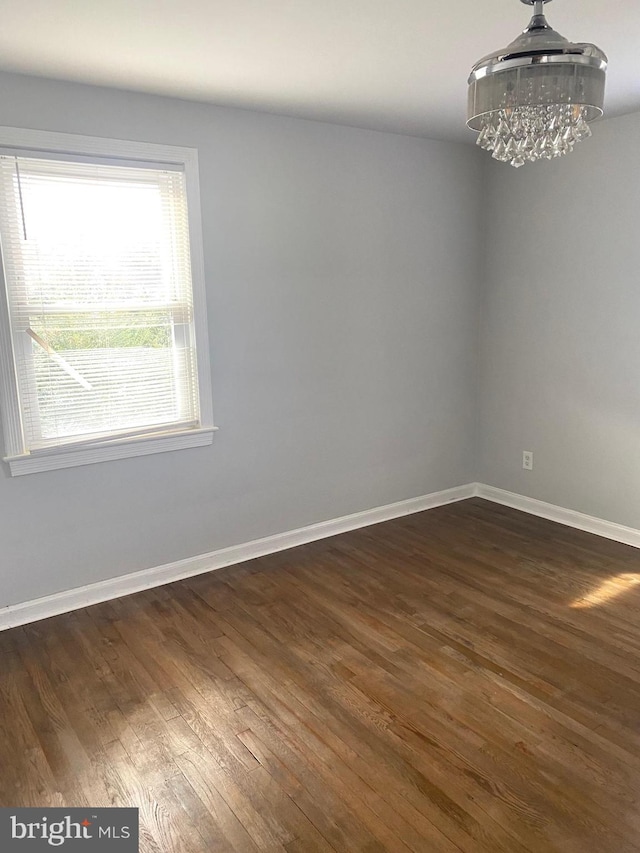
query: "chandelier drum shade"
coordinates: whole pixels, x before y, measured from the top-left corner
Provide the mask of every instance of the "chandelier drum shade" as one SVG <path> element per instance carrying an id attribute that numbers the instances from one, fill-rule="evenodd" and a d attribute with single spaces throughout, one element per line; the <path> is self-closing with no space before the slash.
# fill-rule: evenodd
<path id="1" fill-rule="evenodd" d="M 603 111 L 607 55 L 594 44 L 570 42 L 548 25 L 544 13 L 544 5 L 551 0 L 520 0 L 533 8 L 533 17 L 524 32 L 505 48 L 485 56 L 474 65 L 469 80 L 467 127 L 479 132 L 477 144 L 491 152 L 494 158 L 517 167 L 544 158 L 549 159 L 569 153 L 579 141 L 591 136 L 590 122 L 602 115 Z"/>

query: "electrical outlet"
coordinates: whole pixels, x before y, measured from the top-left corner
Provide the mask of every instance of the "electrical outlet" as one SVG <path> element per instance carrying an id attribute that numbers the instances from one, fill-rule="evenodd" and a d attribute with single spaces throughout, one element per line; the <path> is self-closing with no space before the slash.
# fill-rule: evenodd
<path id="1" fill-rule="evenodd" d="M 522 465 L 523 469 L 528 470 L 533 470 L 533 451 L 523 451 L 522 460 Z"/>

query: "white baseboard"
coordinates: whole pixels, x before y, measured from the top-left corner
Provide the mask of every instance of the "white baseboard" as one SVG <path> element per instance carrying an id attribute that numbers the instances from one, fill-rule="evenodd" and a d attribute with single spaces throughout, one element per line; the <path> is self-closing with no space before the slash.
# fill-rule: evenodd
<path id="1" fill-rule="evenodd" d="M 0 631 L 29 623 L 232 565 L 342 533 L 462 500 L 475 496 L 609 539 L 640 548 L 640 530 L 621 525 L 481 483 L 471 483 L 465 485 L 326 521 L 156 567 L 136 572 L 25 602 L 0 608 Z"/>
<path id="2" fill-rule="evenodd" d="M 475 493 L 478 497 L 541 517 L 609 539 L 635 547 L 640 549 L 640 530 L 628 527 L 612 522 L 531 498 L 483 484 L 477 483 Z"/>
<path id="3" fill-rule="evenodd" d="M 167 564 L 65 591 L 0 609 L 0 630 L 18 626 L 190 577 L 356 529 L 469 498 L 476 494 L 476 483 L 457 487 L 330 520 Z"/>

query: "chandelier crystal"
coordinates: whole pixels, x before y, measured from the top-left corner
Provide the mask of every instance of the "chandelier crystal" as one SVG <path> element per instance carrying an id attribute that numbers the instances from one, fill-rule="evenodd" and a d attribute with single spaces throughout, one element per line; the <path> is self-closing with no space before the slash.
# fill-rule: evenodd
<path id="1" fill-rule="evenodd" d="M 520 0 L 535 9 L 530 24 L 518 38 L 505 48 L 486 56 L 474 65 L 469 80 L 468 127 L 479 132 L 477 144 L 491 153 L 495 159 L 519 167 L 528 162 L 562 156 L 572 151 L 576 143 L 591 136 L 590 122 L 602 115 L 607 57 L 599 48 L 592 44 L 570 42 L 550 27 L 544 15 L 544 4 L 551 0 Z"/>

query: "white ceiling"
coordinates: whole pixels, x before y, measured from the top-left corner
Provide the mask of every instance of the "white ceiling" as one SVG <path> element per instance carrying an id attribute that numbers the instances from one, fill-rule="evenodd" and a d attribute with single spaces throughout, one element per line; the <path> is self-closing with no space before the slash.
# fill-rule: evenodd
<path id="1" fill-rule="evenodd" d="M 434 137 L 474 141 L 465 126 L 466 80 L 473 61 L 511 41 L 526 25 L 531 10 L 516 0 L 289 0 L 17 0 L 0 0 L 0 69 L 182 97 L 215 103 Z M 594 41 L 610 55 L 607 101 L 607 115 L 640 110 L 640 2 L 634 0 L 556 0 L 545 9 L 551 25 L 573 41 Z"/>

